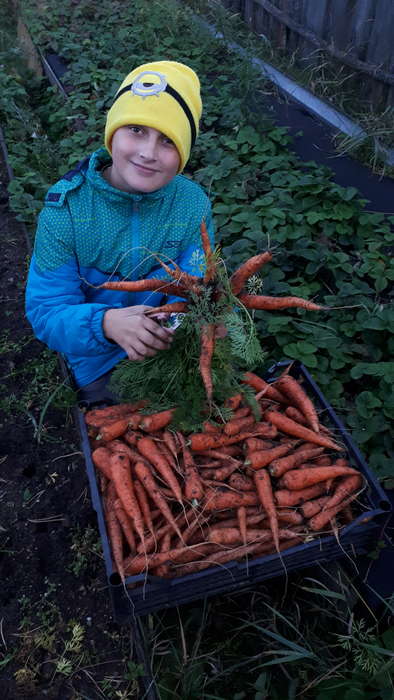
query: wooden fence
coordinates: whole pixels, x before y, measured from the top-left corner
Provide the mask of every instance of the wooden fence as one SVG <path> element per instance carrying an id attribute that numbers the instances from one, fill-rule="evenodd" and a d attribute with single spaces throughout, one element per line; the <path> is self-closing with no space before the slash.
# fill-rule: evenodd
<path id="1" fill-rule="evenodd" d="M 307 60 L 315 64 L 324 55 L 324 59 L 331 59 L 337 67 L 341 66 L 341 76 L 354 74 L 360 98 L 369 100 L 376 106 L 383 108 L 394 105 L 394 0 L 221 0 L 222 4 L 233 13 L 237 13 L 255 33 L 266 36 L 273 47 L 294 56 L 304 67 Z"/>

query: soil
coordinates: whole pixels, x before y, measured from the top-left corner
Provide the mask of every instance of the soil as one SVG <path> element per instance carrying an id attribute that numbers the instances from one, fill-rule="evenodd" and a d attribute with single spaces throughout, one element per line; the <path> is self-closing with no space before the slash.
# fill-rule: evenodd
<path id="1" fill-rule="evenodd" d="M 136 697 L 136 683 L 127 672 L 127 665 L 131 658 L 130 631 L 113 623 L 103 563 L 99 549 L 95 515 L 90 502 L 87 478 L 76 431 L 70 412 L 50 404 L 45 414 L 42 429 L 35 435 L 42 413 L 43 396 L 19 408 L 18 401 L 24 397 L 29 379 L 26 368 L 45 365 L 46 351 L 41 343 L 33 338 L 30 327 L 24 316 L 24 288 L 29 250 L 24 228 L 8 210 L 7 173 L 2 162 L 0 174 L 0 200 L 2 252 L 0 270 L 1 305 L 0 316 L 1 411 L 0 416 L 0 497 L 1 505 L 0 528 L 0 610 L 0 674 L 3 700 L 80 699 L 113 698 L 116 691 L 127 692 L 126 698 Z M 72 635 L 73 626 L 75 635 L 83 634 L 82 646 Z M 40 384 L 35 373 L 30 381 Z"/>

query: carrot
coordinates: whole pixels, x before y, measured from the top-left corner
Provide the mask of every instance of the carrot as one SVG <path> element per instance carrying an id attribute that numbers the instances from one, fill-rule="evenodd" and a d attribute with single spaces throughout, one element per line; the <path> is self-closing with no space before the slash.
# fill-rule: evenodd
<path id="1" fill-rule="evenodd" d="M 107 447 L 101 446 L 95 449 L 92 453 L 92 460 L 96 468 L 100 470 L 108 479 L 112 479 L 112 473 L 110 461 L 111 453 Z"/>
<path id="2" fill-rule="evenodd" d="M 326 307 L 304 299 L 290 296 L 286 297 L 275 297 L 259 295 L 250 295 L 244 294 L 238 296 L 239 301 L 247 308 L 260 310 L 275 311 L 290 308 L 302 308 L 309 311 L 319 311 L 328 309 Z"/>
<path id="3" fill-rule="evenodd" d="M 226 423 L 223 430 L 225 434 L 230 436 L 238 434 L 239 432 L 251 429 L 256 422 L 253 416 L 249 415 L 250 416 L 235 417 Z"/>
<path id="4" fill-rule="evenodd" d="M 130 447 L 136 447 L 138 440 L 140 436 L 137 431 L 132 429 L 128 427 L 121 437 Z"/>
<path id="5" fill-rule="evenodd" d="M 362 476 L 358 473 L 344 478 L 340 480 L 335 489 L 332 495 L 324 506 L 323 510 L 329 509 L 334 507 L 340 502 L 357 490 L 362 486 L 363 480 Z"/>
<path id="6" fill-rule="evenodd" d="M 238 491 L 253 491 L 254 487 L 254 483 L 250 477 L 244 474 L 238 473 L 231 474 L 228 482 L 231 487 Z"/>
<path id="7" fill-rule="evenodd" d="M 132 553 L 136 551 L 136 542 L 131 518 L 128 516 L 123 507 L 120 500 L 117 497 L 114 501 L 113 505 L 117 518 L 122 530 L 124 536 L 129 546 Z"/>
<path id="8" fill-rule="evenodd" d="M 286 403 L 286 399 L 273 385 L 268 383 L 263 379 L 257 375 L 251 372 L 245 372 L 242 378 L 242 382 L 252 387 L 262 397 L 264 391 L 264 396 L 277 402 L 282 403 Z"/>
<path id="9" fill-rule="evenodd" d="M 137 446 L 138 451 L 151 463 L 163 479 L 165 483 L 171 490 L 178 502 L 182 503 L 182 495 L 181 488 L 173 471 L 168 461 L 160 451 L 154 441 L 151 437 L 146 436 L 139 440 Z"/>
<path id="10" fill-rule="evenodd" d="M 168 430 L 164 430 L 162 437 L 163 437 L 164 444 L 165 444 L 176 461 L 178 453 L 178 448 L 175 439 L 174 435 Z"/>
<path id="11" fill-rule="evenodd" d="M 264 414 L 267 419 L 281 431 L 286 434 L 291 435 L 322 446 L 331 449 L 338 451 L 342 451 L 342 449 L 339 445 L 329 438 L 320 434 L 316 433 L 310 429 L 301 425 L 284 415 L 276 411 L 269 410 Z"/>
<path id="12" fill-rule="evenodd" d="M 229 459 L 223 466 L 219 467 L 213 471 L 213 478 L 218 481 L 223 481 L 229 477 L 235 471 L 241 466 L 241 461 L 234 459 Z M 205 471 L 204 474 L 205 476 Z"/>
<path id="13" fill-rule="evenodd" d="M 134 465 L 134 470 L 137 477 L 144 487 L 146 491 L 155 503 L 162 513 L 164 517 L 182 540 L 182 534 L 163 496 L 154 479 L 150 466 L 141 460 L 136 462 Z"/>
<path id="14" fill-rule="evenodd" d="M 263 265 L 272 260 L 272 253 L 266 251 L 250 258 L 235 271 L 230 278 L 230 284 L 233 295 L 238 295 L 246 284 L 247 280 L 259 270 Z"/>
<path id="15" fill-rule="evenodd" d="M 212 434 L 215 433 L 220 433 L 221 431 L 221 426 L 208 420 L 207 420 L 203 422 L 202 427 L 203 432 Z"/>
<path id="16" fill-rule="evenodd" d="M 105 498 L 104 510 L 109 539 L 113 558 L 115 566 L 121 578 L 122 582 L 124 582 L 125 576 L 123 561 L 123 554 L 122 531 L 114 507 L 115 498 L 116 500 L 114 485 L 110 482 L 106 500 Z"/>
<path id="17" fill-rule="evenodd" d="M 303 516 L 307 519 L 309 519 L 321 511 L 323 507 L 328 501 L 330 498 L 330 496 L 323 496 L 316 499 L 307 502 L 301 505 L 300 509 Z"/>
<path id="18" fill-rule="evenodd" d="M 130 426 L 134 429 L 138 427 L 142 419 L 142 415 L 132 413 L 128 415 L 110 423 L 100 426 L 98 435 L 96 439 L 108 442 L 117 438 L 123 435 Z"/>
<path id="19" fill-rule="evenodd" d="M 326 483 L 319 483 L 315 485 L 298 491 L 291 491 L 287 489 L 277 489 L 274 495 L 277 505 L 281 507 L 289 507 L 301 504 L 324 494 L 327 490 Z"/>
<path id="20" fill-rule="evenodd" d="M 216 268 L 215 262 L 212 251 L 208 233 L 206 227 L 205 221 L 202 220 L 200 228 L 201 235 L 201 239 L 204 252 L 206 265 L 206 269 L 205 274 L 203 280 L 204 284 L 208 284 L 213 280 L 215 276 Z"/>
<path id="21" fill-rule="evenodd" d="M 219 551 L 204 557 L 204 559 L 177 567 L 177 576 L 181 577 L 216 565 L 222 565 L 231 561 L 238 561 L 251 554 L 262 551 L 264 544 L 260 539 L 260 541 L 251 543 L 227 550 Z"/>
<path id="22" fill-rule="evenodd" d="M 276 549 L 279 550 L 279 532 L 278 519 L 273 494 L 271 481 L 268 472 L 262 469 L 254 473 L 254 481 L 260 502 L 267 514 L 269 519 L 270 528 Z"/>
<path id="23" fill-rule="evenodd" d="M 309 528 L 313 531 L 317 531 L 321 530 L 340 512 L 348 506 L 351 502 L 357 498 L 358 493 L 353 493 L 346 499 L 338 503 L 334 506 L 321 511 L 321 512 L 312 517 L 308 522 Z"/>
<path id="24" fill-rule="evenodd" d="M 129 445 L 122 440 L 118 439 L 114 439 L 106 443 L 106 447 L 110 450 L 111 453 L 117 452 L 121 452 L 126 455 L 127 455 L 130 460 L 134 459 L 135 452 Z"/>
<path id="25" fill-rule="evenodd" d="M 286 374 L 279 377 L 275 382 L 278 389 L 287 396 L 291 403 L 297 407 L 305 417 L 309 427 L 315 432 L 319 434 L 319 421 L 314 404 L 296 379 L 289 374 Z"/>
<path id="26" fill-rule="evenodd" d="M 217 529 L 213 528 L 209 531 L 209 541 L 225 546 L 239 545 L 243 544 L 242 537 L 239 528 L 221 528 Z M 258 541 L 263 542 L 273 541 L 272 530 L 256 529 L 251 528 L 247 530 L 246 539 L 246 544 Z M 279 539 L 292 539 L 298 534 L 295 530 L 282 529 L 278 529 L 278 543 L 277 552 L 280 548 Z"/>
<path id="27" fill-rule="evenodd" d="M 145 315 L 149 316 L 154 315 L 160 313 L 186 313 L 188 310 L 188 302 L 174 302 L 157 307 L 153 307 L 145 311 Z"/>
<path id="28" fill-rule="evenodd" d="M 135 494 L 143 517 L 143 520 L 147 527 L 150 533 L 154 536 L 154 528 L 153 523 L 152 516 L 146 492 L 144 488 L 141 483 L 136 479 L 133 485 L 134 485 Z"/>
<path id="29" fill-rule="evenodd" d="M 274 446 L 274 443 L 268 440 L 263 439 L 259 438 L 249 437 L 244 442 L 244 447 L 247 452 L 251 452 L 270 448 Z"/>
<path id="30" fill-rule="evenodd" d="M 332 466 L 326 467 L 318 467 L 293 470 L 284 474 L 280 482 L 280 487 L 291 490 L 300 490 L 335 477 L 344 476 L 358 474 L 356 470 L 350 467 Z"/>
<path id="31" fill-rule="evenodd" d="M 113 482 L 118 497 L 121 502 L 124 509 L 128 515 L 132 518 L 135 529 L 141 540 L 144 541 L 144 525 L 142 516 L 138 502 L 136 498 L 131 476 L 130 461 L 128 457 L 124 453 L 116 452 L 111 454 L 110 460 Z"/>
<path id="32" fill-rule="evenodd" d="M 205 452 L 206 450 L 219 449 L 226 445 L 230 445 L 234 443 L 241 442 L 247 437 L 251 437 L 252 435 L 249 431 L 235 436 L 227 436 L 221 433 L 219 434 L 194 433 L 189 436 L 190 446 L 192 451 L 201 452 Z"/>
<path id="33" fill-rule="evenodd" d="M 225 404 L 224 405 L 228 408 L 233 411 L 237 410 L 240 405 L 241 405 L 243 398 L 243 397 L 242 393 L 238 393 L 225 400 Z"/>
<path id="34" fill-rule="evenodd" d="M 219 450 L 211 449 L 204 451 L 200 451 L 197 456 L 198 460 L 202 457 L 209 457 L 221 459 L 226 459 L 230 456 L 236 457 L 241 456 L 242 452 L 241 448 L 237 445 L 224 445 L 220 446 Z"/>
<path id="35" fill-rule="evenodd" d="M 171 295 L 170 294 L 182 297 L 186 297 L 187 293 L 183 286 L 174 282 L 173 279 L 169 280 L 154 278 L 146 279 L 132 281 L 128 280 L 112 281 L 107 282 L 100 285 L 100 288 L 116 291 L 133 292 L 154 291 L 159 291 L 163 294 Z"/>
<path id="36" fill-rule="evenodd" d="M 311 459 L 320 455 L 324 451 L 324 447 L 313 447 L 315 448 L 304 449 L 300 451 L 296 451 L 291 455 L 277 459 L 276 459 L 270 464 L 269 469 L 270 474 L 275 477 L 280 477 L 285 473 L 301 464 L 306 460 Z"/>
<path id="37" fill-rule="evenodd" d="M 139 554 L 128 557 L 124 560 L 123 564 L 126 575 L 136 575 L 142 573 L 147 569 L 155 568 L 167 562 L 175 563 L 192 561 L 204 555 L 205 551 L 212 551 L 211 545 L 205 543 L 192 548 L 188 546 L 161 552 L 145 554 Z"/>
<path id="38" fill-rule="evenodd" d="M 300 410 L 293 406 L 287 406 L 284 412 L 287 416 L 296 422 L 302 425 L 307 425 L 307 421 L 305 417 Z M 323 424 L 319 422 L 319 431 L 329 435 L 331 435 L 330 430 Z"/>
<path id="39" fill-rule="evenodd" d="M 178 265 L 174 264 L 173 269 L 169 266 L 162 260 L 157 256 L 156 256 L 162 268 L 166 271 L 168 275 L 177 281 L 182 283 L 184 287 L 188 290 L 195 287 L 200 281 L 201 283 L 201 278 L 190 274 L 180 268 Z"/>
<path id="40" fill-rule="evenodd" d="M 186 445 L 186 442 L 181 432 L 177 432 L 177 437 L 181 445 L 184 469 L 184 490 L 185 496 L 188 501 L 201 500 L 204 494 L 204 487 L 195 464 L 194 459 L 190 451 Z"/>
<path id="41" fill-rule="evenodd" d="M 207 396 L 208 402 L 212 402 L 213 388 L 211 366 L 215 345 L 215 323 L 207 323 L 202 326 L 200 339 L 201 345 L 201 349 L 199 363 L 199 369 L 203 382 Z"/>
<path id="42" fill-rule="evenodd" d="M 238 508 L 239 506 L 258 505 L 259 501 L 257 494 L 250 492 L 236 492 L 228 488 L 222 487 L 223 488 L 211 489 L 205 494 L 202 506 L 203 511 L 211 512 L 214 511 L 231 508 Z"/>
<path id="43" fill-rule="evenodd" d="M 147 402 L 144 399 L 134 403 L 125 403 L 108 406 L 101 408 L 91 409 L 85 413 L 84 418 L 87 425 L 99 428 L 99 427 L 107 422 L 118 419 L 127 415 L 138 411 L 145 406 Z"/>
<path id="44" fill-rule="evenodd" d="M 253 469 L 259 469 L 268 465 L 274 460 L 288 453 L 292 448 L 292 443 L 284 443 L 268 449 L 254 451 L 248 453 L 247 458 L 244 463 L 244 466 Z"/>
<path id="45" fill-rule="evenodd" d="M 153 432 L 161 430 L 169 425 L 172 419 L 174 413 L 176 409 L 174 408 L 169 409 L 145 416 L 143 416 L 141 421 L 138 427 L 145 432 Z"/>
<path id="46" fill-rule="evenodd" d="M 253 433 L 258 436 L 269 439 L 273 439 L 277 437 L 278 431 L 277 427 L 271 423 L 267 421 L 259 421 L 254 425 Z"/>

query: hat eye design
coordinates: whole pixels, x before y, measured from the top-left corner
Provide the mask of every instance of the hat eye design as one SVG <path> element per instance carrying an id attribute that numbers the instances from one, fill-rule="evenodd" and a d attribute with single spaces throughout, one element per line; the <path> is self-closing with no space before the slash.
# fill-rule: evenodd
<path id="1" fill-rule="evenodd" d="M 130 87 L 132 93 L 144 98 L 149 96 L 158 95 L 166 90 L 167 85 L 167 81 L 164 75 L 155 71 L 142 71 L 135 79 Z M 158 78 L 159 82 L 156 82 Z"/>

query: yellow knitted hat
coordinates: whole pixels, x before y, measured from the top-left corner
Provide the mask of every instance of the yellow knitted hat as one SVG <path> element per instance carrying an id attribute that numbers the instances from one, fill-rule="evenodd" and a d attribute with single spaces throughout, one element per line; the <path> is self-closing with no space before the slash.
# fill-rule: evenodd
<path id="1" fill-rule="evenodd" d="M 182 171 L 188 159 L 198 133 L 202 107 L 200 95 L 200 83 L 197 75 L 192 69 L 181 63 L 173 61 L 158 61 L 141 65 L 127 75 L 116 94 L 113 104 L 108 113 L 105 130 L 105 146 L 111 154 L 111 143 L 114 132 L 120 127 L 131 124 L 142 125 L 154 128 L 163 133 L 175 143 L 180 156 L 179 172 Z"/>

